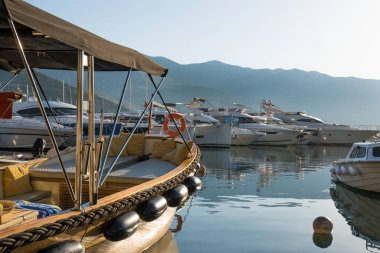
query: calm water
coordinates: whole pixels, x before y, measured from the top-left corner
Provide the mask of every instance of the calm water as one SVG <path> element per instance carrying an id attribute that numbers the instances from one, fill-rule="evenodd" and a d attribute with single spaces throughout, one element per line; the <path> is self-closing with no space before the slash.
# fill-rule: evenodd
<path id="1" fill-rule="evenodd" d="M 316 147 L 302 146 L 298 147 L 241 147 L 224 150 L 202 149 L 202 162 L 208 169 L 206 174 L 202 179 L 204 187 L 197 196 L 187 203 L 178 213 L 183 221 L 180 231 L 174 234 L 174 239 L 180 252 L 282 252 L 380 252 L 373 244 L 375 239 L 380 240 L 380 201 L 366 198 L 339 186 L 337 190 L 330 180 L 331 162 L 344 156 L 350 147 Z M 319 238 L 319 243 L 313 243 L 312 221 L 320 215 L 329 217 L 334 225 L 331 238 Z M 371 214 L 367 216 L 368 209 L 372 209 Z M 172 227 L 176 228 L 176 221 Z"/>

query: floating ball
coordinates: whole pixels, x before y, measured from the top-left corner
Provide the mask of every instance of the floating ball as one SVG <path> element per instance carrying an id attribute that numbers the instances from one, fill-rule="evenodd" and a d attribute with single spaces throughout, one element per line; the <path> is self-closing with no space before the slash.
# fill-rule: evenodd
<path id="1" fill-rule="evenodd" d="M 330 246 L 332 244 L 333 238 L 332 234 L 329 233 L 329 234 L 314 233 L 313 236 L 313 241 L 315 245 L 321 248 L 326 248 Z"/>
<path id="2" fill-rule="evenodd" d="M 313 222 L 313 229 L 315 233 L 324 234 L 330 234 L 333 228 L 333 224 L 328 217 L 320 216 L 316 218 L 315 218 Z"/>

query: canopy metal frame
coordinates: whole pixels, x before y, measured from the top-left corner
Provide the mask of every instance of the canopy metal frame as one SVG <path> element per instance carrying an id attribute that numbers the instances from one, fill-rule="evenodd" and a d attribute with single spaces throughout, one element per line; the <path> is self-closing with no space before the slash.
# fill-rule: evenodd
<path id="1" fill-rule="evenodd" d="M 105 169 L 102 170 L 100 176 L 99 183 L 99 187 L 103 185 L 106 179 L 112 171 L 116 163 L 120 157 L 122 152 L 126 147 L 128 143 L 132 137 L 141 121 L 145 115 L 151 103 L 152 103 L 162 84 L 165 79 L 165 75 L 164 77 L 161 77 L 161 79 L 158 85 L 159 86 L 154 85 L 155 89 L 152 95 L 152 96 L 148 102 L 146 107 L 145 107 L 138 120 L 135 124 L 132 130 L 129 134 L 127 138 L 124 142 L 118 153 L 112 162 L 109 168 Z M 106 153 L 105 156 L 108 156 L 108 153 Z"/>
<path id="2" fill-rule="evenodd" d="M 54 148 L 57 154 L 58 159 L 65 178 L 66 183 L 68 186 L 69 192 L 72 199 L 75 203 L 75 196 L 74 191 L 68 176 L 67 172 L 63 163 L 62 158 L 59 152 L 59 148 L 56 141 L 55 137 L 48 119 L 47 114 L 44 107 L 38 90 L 36 78 L 29 64 L 24 51 L 22 44 L 15 26 L 13 20 L 9 19 L 8 20 L 11 29 L 17 46 L 22 60 L 27 73 L 29 79 L 32 85 L 33 89 L 35 93 L 38 104 L 46 125 Z"/>

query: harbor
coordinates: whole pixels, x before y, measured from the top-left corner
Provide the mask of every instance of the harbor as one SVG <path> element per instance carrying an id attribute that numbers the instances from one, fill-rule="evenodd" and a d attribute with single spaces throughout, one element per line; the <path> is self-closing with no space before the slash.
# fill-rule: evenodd
<path id="1" fill-rule="evenodd" d="M 380 80 L 353 77 L 331 76 L 320 72 L 295 69 L 258 69 L 228 64 L 216 60 L 200 63 L 181 64 L 160 56 L 150 56 L 143 52 L 109 40 L 55 14 L 50 3 L 43 7 L 33 0 L 0 0 L 0 252 L 45 253 L 68 252 L 74 253 L 93 252 L 164 253 L 211 252 L 380 252 L 380 126 L 373 102 Z M 165 43 L 149 41 L 151 48 L 159 52 Z M 151 25 L 139 30 L 127 30 L 136 37 Z M 119 30 L 120 21 L 116 21 L 112 27 Z M 240 9 L 248 3 L 240 3 L 235 8 Z M 128 7 L 136 8 L 135 3 L 127 3 Z"/>

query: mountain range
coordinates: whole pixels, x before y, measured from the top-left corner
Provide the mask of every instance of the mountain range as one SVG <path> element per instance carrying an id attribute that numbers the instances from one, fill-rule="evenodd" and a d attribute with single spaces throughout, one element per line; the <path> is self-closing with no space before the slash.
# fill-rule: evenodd
<path id="1" fill-rule="evenodd" d="M 378 106 L 377 95 L 380 91 L 380 80 L 366 79 L 351 77 L 335 77 L 314 71 L 305 71 L 297 69 L 286 70 L 282 69 L 254 69 L 231 65 L 216 61 L 211 61 L 203 63 L 185 64 L 180 64 L 163 57 L 150 57 L 155 61 L 169 69 L 169 73 L 161 89 L 161 93 L 166 102 L 191 102 L 194 97 L 203 97 L 216 107 L 231 107 L 235 103 L 242 104 L 254 111 L 259 111 L 261 99 L 270 99 L 276 105 L 287 111 L 305 111 L 309 114 L 323 119 L 330 122 L 345 124 L 362 125 L 380 125 L 380 118 L 377 110 Z M 127 73 L 115 72 L 95 73 L 95 87 L 96 93 L 102 101 L 118 102 L 121 92 Z M 147 76 L 133 71 L 124 102 L 124 107 L 142 108 L 143 102 L 150 97 L 153 89 Z M 76 79 L 75 71 L 64 71 L 38 70 L 42 74 L 58 81 L 62 93 L 62 79 L 66 84 L 75 85 Z M 157 97 L 156 101 L 160 101 Z"/>

